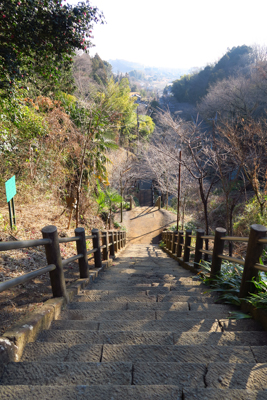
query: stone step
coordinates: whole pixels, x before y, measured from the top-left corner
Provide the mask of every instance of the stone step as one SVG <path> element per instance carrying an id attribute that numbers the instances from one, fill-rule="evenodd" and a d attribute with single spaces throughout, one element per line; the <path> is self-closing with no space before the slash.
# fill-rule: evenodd
<path id="1" fill-rule="evenodd" d="M 206 374 L 206 364 L 197 363 L 159 363 L 137 362 L 135 365 L 129 362 L 99 363 L 71 362 L 46 362 L 42 363 L 34 362 L 10 362 L 5 369 L 1 378 L 1 385 L 64 385 L 66 384 L 79 385 L 175 385 L 179 387 L 205 387 L 204 382 L 204 377 Z M 252 364 L 232 364 L 240 366 L 241 370 L 245 366 L 249 366 L 246 371 L 252 368 Z M 263 370 L 259 377 L 264 378 Z M 221 363 L 215 366 L 219 370 Z M 266 377 L 261 386 L 265 384 Z"/>
<path id="2" fill-rule="evenodd" d="M 237 346 L 267 346 L 267 336 L 266 332 L 193 332 L 151 331 L 140 331 L 136 330 L 122 331 L 101 331 L 75 330 L 60 330 L 50 329 L 42 332 L 37 341 L 43 341 L 61 343 L 69 343 L 70 345 L 87 343 L 92 344 L 121 344 L 136 345 L 140 344 L 159 345 L 177 345 L 181 346 L 196 345 L 200 345 Z"/>
<path id="3" fill-rule="evenodd" d="M 46 362 L 42 363 L 36 362 L 10 362 L 6 367 L 0 380 L 0 385 L 63 385 L 67 384 L 78 385 L 132 385 L 132 363 L 117 362 L 113 363 L 73 362 Z"/>
<path id="4" fill-rule="evenodd" d="M 147 296 L 146 294 L 138 295 L 134 294 L 122 295 L 116 294 L 115 296 L 107 294 L 99 295 L 92 295 L 88 296 L 82 293 L 74 297 L 74 302 L 94 302 L 107 301 L 127 303 L 127 302 L 131 303 L 142 302 L 171 302 L 169 303 L 176 302 L 185 302 L 196 303 L 194 302 L 200 303 L 204 301 L 205 303 L 209 303 L 213 304 L 216 297 L 208 294 L 201 296 L 193 295 L 189 296 L 185 295 L 178 295 L 180 294 L 170 292 L 170 293 L 166 295 L 162 294 L 151 296 Z"/>
<path id="5" fill-rule="evenodd" d="M 130 310 L 134 311 L 141 310 L 170 310 L 189 311 L 189 306 L 187 302 L 176 302 L 172 303 L 168 302 L 161 303 L 155 302 L 129 302 L 123 303 L 111 301 L 106 301 L 104 302 L 79 302 L 71 303 L 67 306 L 69 310 L 90 310 L 94 311 L 99 310 Z"/>
<path id="6" fill-rule="evenodd" d="M 108 310 L 104 311 L 78 310 L 66 310 L 59 316 L 60 320 L 86 320 L 97 321 L 99 322 L 105 320 L 116 320 L 120 319 L 127 320 L 158 320 L 171 321 L 181 321 L 187 319 L 223 319 L 227 318 L 229 315 L 229 310 L 220 310 L 212 312 L 204 311 L 165 311 L 143 310 Z"/>
<path id="7" fill-rule="evenodd" d="M 173 384 L 199 388 L 210 387 L 221 389 L 234 389 L 267 390 L 267 364 L 243 363 L 234 363 L 212 362 L 208 364 L 174 363 L 168 363 L 138 362 L 133 365 L 133 384 L 137 385 L 162 384 L 168 385 Z"/>
<path id="8" fill-rule="evenodd" d="M 187 319 L 181 320 L 174 320 L 170 321 L 166 324 L 166 320 L 116 320 L 102 321 L 95 323 L 91 321 L 81 320 L 58 320 L 53 322 L 50 329 L 65 330 L 78 330 L 121 331 L 166 331 L 166 330 L 178 332 L 190 332 L 188 331 L 197 332 L 201 331 L 204 332 L 222 332 L 222 328 L 219 322 L 215 319 L 207 319 L 203 320 L 195 319 Z"/>
<path id="9" fill-rule="evenodd" d="M 169 321 L 167 326 L 164 320 L 137 320 L 127 321 L 123 320 L 103 321 L 99 322 L 93 321 L 78 321 L 58 320 L 53 322 L 51 327 L 52 329 L 81 330 L 135 330 L 152 331 L 157 330 L 162 331 L 166 331 L 167 328 L 172 331 L 179 331 L 183 330 L 186 332 L 190 331 L 201 332 L 207 331 L 208 332 L 218 332 L 253 331 L 263 331 L 262 326 L 253 320 L 233 320 L 225 319 L 205 318 L 204 320 L 194 319 L 190 319 L 174 321 Z"/>
<path id="10" fill-rule="evenodd" d="M 183 388 L 183 395 L 182 399 L 185 400 L 267 400 L 267 395 L 266 391 L 251 390 L 241 389 L 216 389 L 206 387 L 208 388 L 199 388 L 195 389 Z"/>
<path id="11" fill-rule="evenodd" d="M 105 301 L 120 302 L 125 303 L 134 301 L 135 302 L 149 302 L 153 303 L 157 302 L 157 297 L 156 295 L 152 296 L 149 296 L 144 293 L 140 294 L 136 294 L 132 295 L 133 294 L 119 295 L 121 294 L 117 293 L 114 295 L 105 294 L 99 295 L 89 295 L 91 296 L 83 295 L 78 295 L 75 297 L 75 301 L 78 302 L 100 302 Z"/>
<path id="12" fill-rule="evenodd" d="M 52 399 L 67 400 L 83 400 L 87 399 L 94 400 L 123 400 L 127 399 L 136 400 L 176 400 L 182 398 L 182 389 L 177 386 L 157 385 L 144 386 L 124 385 L 103 385 L 99 386 L 95 385 L 85 385 L 79 386 L 73 385 L 55 386 L 23 385 L 21 386 L 0 386 L 0 396 L 1 400 L 48 400 Z M 251 398 L 249 398 L 246 400 L 255 400 Z"/>
<path id="13" fill-rule="evenodd" d="M 267 332 L 257 332 L 251 331 L 249 332 L 225 332 L 221 333 L 217 332 L 192 332 L 174 333 L 174 344 L 179 345 L 208 345 L 231 346 L 267 346 Z"/>
<path id="14" fill-rule="evenodd" d="M 30 362 L 34 361 L 43 362 L 48 362 L 52 361 L 61 362 L 74 362 L 78 361 L 85 362 L 100 362 L 101 360 L 103 349 L 103 345 L 97 344 L 98 345 L 78 344 L 72 345 L 60 343 L 38 342 L 28 343 L 25 349 L 22 357 L 20 361 L 26 361 Z"/>
<path id="15" fill-rule="evenodd" d="M 172 362 L 195 363 L 225 362 L 234 363 L 245 363 L 256 364 L 253 351 L 249 346 L 217 346 L 213 345 L 209 346 L 176 346 L 136 345 L 130 346 L 126 344 L 118 345 L 107 345 L 103 345 L 102 362 L 115 362 L 120 361 L 136 363 L 139 362 Z M 90 349 L 87 353 L 91 354 Z"/>
<path id="16" fill-rule="evenodd" d="M 171 345 L 167 346 L 151 345 L 129 345 L 125 344 L 117 345 L 106 344 L 102 345 L 90 345 L 86 344 L 72 345 L 60 343 L 38 342 L 33 343 L 29 343 L 26 347 L 21 361 L 26 361 L 31 362 L 35 361 L 40 363 L 45 362 L 116 362 L 168 362 L 201 363 L 218 362 L 241 363 L 254 363 L 266 360 L 267 346 L 263 347 L 237 346 L 217 346 L 213 345 L 209 346 L 181 346 Z M 259 353 L 261 348 L 264 348 L 263 354 Z"/>
<path id="17" fill-rule="evenodd" d="M 71 345 L 88 343 L 89 345 L 96 344 L 122 344 L 126 343 L 130 345 L 142 344 L 167 345 L 173 345 L 174 341 L 174 337 L 172 332 L 160 331 L 147 332 L 133 331 L 98 331 L 76 330 L 55 330 L 51 329 L 42 331 L 37 341 L 44 341 L 58 343 L 67 343 Z"/>

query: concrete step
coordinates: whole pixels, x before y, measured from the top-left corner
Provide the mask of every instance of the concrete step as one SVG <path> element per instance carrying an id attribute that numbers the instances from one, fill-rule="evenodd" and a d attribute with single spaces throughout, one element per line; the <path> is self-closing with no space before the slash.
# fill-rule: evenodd
<path id="1" fill-rule="evenodd" d="M 66 400 L 111 400 L 123 400 L 127 399 L 136 400 L 177 400 L 182 398 L 182 389 L 177 386 L 157 385 L 144 386 L 122 385 L 103 385 L 99 386 L 93 385 L 85 385 L 79 386 L 73 385 L 55 386 L 23 385 L 21 386 L 0 386 L 0 396 L 1 400 L 49 400 L 53 399 Z M 255 400 L 253 398 L 247 400 Z"/>

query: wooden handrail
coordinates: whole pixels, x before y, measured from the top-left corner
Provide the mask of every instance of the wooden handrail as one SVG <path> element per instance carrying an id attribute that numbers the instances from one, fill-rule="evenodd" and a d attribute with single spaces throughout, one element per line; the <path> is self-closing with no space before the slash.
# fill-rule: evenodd
<path id="1" fill-rule="evenodd" d="M 101 250 L 113 249 L 113 256 L 118 249 L 117 243 L 120 243 L 119 249 L 126 245 L 126 232 L 118 231 L 114 232 L 107 232 L 100 237 L 110 238 L 110 242 L 100 246 L 99 240 L 100 236 L 98 229 L 92 229 L 92 235 L 85 236 L 84 228 L 75 228 L 76 237 L 58 237 L 56 226 L 48 226 L 42 229 L 43 239 L 5 242 L 0 243 L 0 251 L 6 251 L 39 246 L 45 246 L 48 265 L 46 267 L 0 283 L 0 293 L 22 283 L 27 282 L 39 276 L 48 272 L 50 273 L 50 277 L 53 295 L 55 297 L 64 297 L 68 298 L 66 289 L 63 266 L 78 259 L 79 261 L 80 278 L 87 278 L 90 276 L 87 255 L 94 254 L 90 259 L 94 259 L 95 268 L 101 268 L 102 264 L 101 257 Z M 76 242 L 77 254 L 67 259 L 61 259 L 59 243 Z M 86 240 L 93 239 L 93 250 L 86 251 Z M 117 240 L 114 240 L 114 234 Z"/>

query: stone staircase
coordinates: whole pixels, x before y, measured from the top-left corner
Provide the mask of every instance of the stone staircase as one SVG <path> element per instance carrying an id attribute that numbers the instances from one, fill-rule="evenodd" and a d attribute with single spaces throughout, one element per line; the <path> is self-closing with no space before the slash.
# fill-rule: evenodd
<path id="1" fill-rule="evenodd" d="M 87 399 L 119 400 L 132 399 L 172 400 L 176 399 L 225 400 L 267 400 L 267 335 L 256 322 L 249 320 L 232 321 L 227 318 L 234 307 L 214 303 L 214 295 L 203 293 L 208 289 L 197 280 L 191 278 L 191 273 L 178 266 L 177 262 L 170 258 L 156 246 L 136 244 L 125 249 L 115 261 L 113 266 L 107 270 L 89 286 L 81 292 L 61 315 L 59 320 L 53 322 L 50 330 L 43 331 L 36 342 L 28 344 L 20 362 L 8 364 L 1 377 L 0 396 L 1 400 L 12 399 L 56 399 L 60 400 Z"/>

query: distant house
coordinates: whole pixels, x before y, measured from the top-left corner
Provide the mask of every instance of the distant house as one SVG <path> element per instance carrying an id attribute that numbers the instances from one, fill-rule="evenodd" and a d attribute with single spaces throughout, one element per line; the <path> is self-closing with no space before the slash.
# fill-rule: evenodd
<path id="1" fill-rule="evenodd" d="M 129 96 L 132 98 L 133 97 L 137 98 L 136 99 L 136 103 L 140 103 L 141 99 L 141 97 L 139 93 L 140 92 L 130 92 Z"/>

